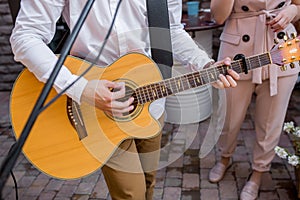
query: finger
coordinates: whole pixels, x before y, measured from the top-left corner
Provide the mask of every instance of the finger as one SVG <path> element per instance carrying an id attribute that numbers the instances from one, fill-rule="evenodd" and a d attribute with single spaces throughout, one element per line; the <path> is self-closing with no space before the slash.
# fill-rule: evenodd
<path id="1" fill-rule="evenodd" d="M 278 32 L 284 29 L 287 25 L 288 24 L 286 19 L 285 18 L 281 18 L 277 23 L 272 26 L 272 29 L 274 29 L 274 32 Z"/>
<path id="2" fill-rule="evenodd" d="M 125 97 L 126 91 L 125 93 L 125 88 L 126 87 L 122 88 L 118 91 L 112 93 L 112 100 L 116 100 L 121 98 L 124 97 Z"/>
<path id="3" fill-rule="evenodd" d="M 226 77 L 228 81 L 229 82 L 231 87 L 236 87 L 237 86 L 237 82 L 231 77 L 232 76 L 226 75 Z"/>
<path id="4" fill-rule="evenodd" d="M 122 114 L 122 115 L 126 113 L 129 113 L 132 109 L 133 111 L 133 106 L 131 106 L 121 109 L 113 109 L 112 111 L 114 115 L 117 114 Z"/>
<path id="5" fill-rule="evenodd" d="M 227 65 L 231 65 L 231 59 L 228 57 L 226 57 L 223 61 L 224 64 Z"/>
<path id="6" fill-rule="evenodd" d="M 220 89 L 224 89 L 224 85 L 223 85 L 222 81 L 218 80 L 215 82 L 211 83 L 213 87 Z"/>
<path id="7" fill-rule="evenodd" d="M 119 101 L 116 100 L 111 102 L 111 105 L 112 109 L 118 110 L 122 110 L 128 108 L 128 107 L 132 107 L 131 110 L 132 108 L 133 110 L 133 106 L 129 106 L 133 103 L 134 99 L 132 96 L 131 99 L 130 97 L 127 101 L 123 102 Z"/>
<path id="8" fill-rule="evenodd" d="M 272 26 L 278 22 L 281 16 L 279 15 L 277 15 L 277 16 L 268 22 L 266 23 L 271 26 Z"/>
<path id="9" fill-rule="evenodd" d="M 276 24 L 274 28 L 278 29 L 282 29 L 284 25 L 286 22 L 284 21 L 287 21 L 283 18 L 281 18 Z"/>
<path id="10" fill-rule="evenodd" d="M 115 100 L 121 98 L 125 96 L 126 92 L 125 84 L 124 83 L 122 84 L 116 85 L 115 89 L 116 87 L 118 90 L 113 92 L 112 95 L 112 99 Z"/>
<path id="11" fill-rule="evenodd" d="M 117 108 L 112 109 L 112 111 L 110 112 L 112 112 L 114 116 L 123 116 L 124 114 L 128 114 L 130 111 L 134 109 L 134 108 L 133 104 L 132 106 L 126 107 L 122 109 L 115 109 Z"/>
<path id="12" fill-rule="evenodd" d="M 223 60 L 215 62 L 213 65 L 213 66 L 224 65 L 225 64 L 226 65 L 230 65 L 231 63 L 231 59 L 228 57 L 224 58 Z"/>
<path id="13" fill-rule="evenodd" d="M 227 71 L 229 75 L 235 79 L 235 80 L 239 80 L 240 79 L 240 75 L 235 71 L 231 69 L 228 69 Z"/>
<path id="14" fill-rule="evenodd" d="M 224 75 L 220 74 L 219 78 L 223 84 L 223 87 L 230 87 L 230 84 L 226 77 Z"/>
<path id="15" fill-rule="evenodd" d="M 113 88 L 117 88 L 121 86 L 121 85 L 125 83 L 121 82 L 114 82 L 106 80 L 104 80 L 104 84 L 106 87 Z"/>

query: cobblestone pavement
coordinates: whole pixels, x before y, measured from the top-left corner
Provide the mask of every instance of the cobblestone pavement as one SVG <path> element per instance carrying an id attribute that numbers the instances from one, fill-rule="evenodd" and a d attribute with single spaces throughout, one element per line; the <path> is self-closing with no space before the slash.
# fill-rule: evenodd
<path id="1" fill-rule="evenodd" d="M 229 169 L 224 178 L 219 184 L 211 184 L 208 180 L 208 171 L 214 164 L 219 151 L 214 147 L 207 156 L 201 159 L 198 156 L 200 147 L 209 124 L 209 118 L 199 124 L 192 124 L 178 127 L 170 124 L 165 125 L 162 143 L 164 147 L 162 152 L 161 161 L 162 168 L 159 169 L 157 176 L 157 183 L 155 189 L 155 199 L 174 200 L 178 199 L 187 200 L 201 199 L 204 200 L 230 200 L 237 199 L 242 188 L 249 173 L 250 168 L 251 150 L 254 137 L 253 121 L 254 115 L 250 108 L 254 107 L 253 102 L 250 107 L 239 136 L 238 145 L 233 158 L 234 163 Z M 14 168 L 13 171 L 18 183 L 18 192 L 20 200 L 32 200 L 36 199 L 43 200 L 51 199 L 58 200 L 72 199 L 77 200 L 86 200 L 91 199 L 96 200 L 111 199 L 108 192 L 101 170 L 87 177 L 76 180 L 66 181 L 54 179 L 41 173 L 30 164 L 23 155 L 20 155 Z M 264 200 L 289 200 L 296 199 L 297 195 L 295 184 L 294 168 L 289 165 L 284 161 L 276 157 L 272 163 L 271 173 L 264 174 L 263 182 L 260 192 L 259 199 Z M 9 92 L 0 92 L 0 163 L 2 163 L 10 147 L 15 142 L 9 122 L 8 111 Z M 286 118 L 287 121 L 293 120 L 300 126 L 300 89 L 295 89 L 292 96 Z M 10 176 L 2 192 L 2 197 L 6 200 L 15 199 L 15 190 L 13 181 Z M 280 145 L 292 151 L 293 149 L 289 138 L 286 134 L 282 134 Z M 189 135 L 191 143 L 187 144 L 185 139 L 180 137 L 180 131 Z M 170 160 L 174 160 L 166 166 L 164 164 Z M 172 145 L 165 145 L 170 143 L 171 141 Z"/>

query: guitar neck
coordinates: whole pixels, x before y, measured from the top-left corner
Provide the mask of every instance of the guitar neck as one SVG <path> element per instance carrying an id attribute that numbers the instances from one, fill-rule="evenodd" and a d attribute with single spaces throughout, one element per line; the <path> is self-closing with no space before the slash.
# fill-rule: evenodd
<path id="1" fill-rule="evenodd" d="M 160 82 L 150 84 L 137 88 L 135 92 L 139 104 L 143 104 L 149 102 L 178 93 L 183 91 L 201 86 L 217 81 L 220 74 L 226 75 L 228 69 L 232 69 L 238 73 L 254 69 L 272 63 L 269 53 L 264 53 L 262 54 L 245 58 L 245 62 L 241 60 L 232 61 L 230 66 L 224 65 L 217 66 L 213 67 L 190 73 L 185 74 L 181 76 L 174 77 L 164 80 Z"/>

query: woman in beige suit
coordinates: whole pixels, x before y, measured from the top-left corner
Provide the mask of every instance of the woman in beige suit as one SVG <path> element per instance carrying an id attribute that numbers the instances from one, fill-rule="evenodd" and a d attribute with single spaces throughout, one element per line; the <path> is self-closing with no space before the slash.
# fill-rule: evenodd
<path id="1" fill-rule="evenodd" d="M 209 174 L 209 180 L 216 183 L 222 179 L 231 162 L 231 157 L 236 147 L 238 134 L 243 121 L 253 93 L 256 94 L 255 122 L 256 138 L 253 151 L 252 173 L 243 189 L 241 193 L 241 199 L 257 199 L 262 173 L 269 171 L 271 162 L 274 157 L 274 148 L 277 144 L 279 140 L 286 111 L 291 93 L 299 71 L 299 66 L 295 63 L 296 67 L 292 68 L 288 65 L 286 71 L 281 71 L 278 65 L 271 64 L 254 70 L 242 75 L 237 87 L 226 89 L 227 110 L 224 128 L 219 143 L 221 154 L 221 158 L 211 170 Z M 226 22 L 220 38 L 221 42 L 218 59 L 222 59 L 228 56 L 233 58 L 237 54 L 243 54 L 247 57 L 253 55 L 261 54 L 270 50 L 274 44 L 274 38 L 281 40 L 285 35 L 290 37 L 291 32 L 297 32 L 291 22 L 299 20 L 300 6 L 300 0 L 285 1 L 281 0 L 227 0 L 225 4 L 223 0 L 211 0 L 211 11 L 213 16 L 217 23 L 221 24 Z"/>

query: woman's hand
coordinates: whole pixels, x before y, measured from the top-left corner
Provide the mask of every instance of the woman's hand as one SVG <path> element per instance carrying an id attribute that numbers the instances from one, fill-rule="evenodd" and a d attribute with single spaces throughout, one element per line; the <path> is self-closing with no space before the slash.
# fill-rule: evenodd
<path id="1" fill-rule="evenodd" d="M 132 105 L 134 98 L 130 97 L 127 101 L 123 102 L 117 100 L 125 96 L 125 84 L 121 82 L 113 82 L 106 80 L 92 80 L 90 81 L 89 81 L 82 94 L 81 100 L 86 102 L 94 106 L 99 109 L 103 110 L 103 111 L 115 116 L 122 116 L 122 114 L 130 111 L 135 107 Z M 114 89 L 116 91 L 111 91 Z"/>
<path id="2" fill-rule="evenodd" d="M 279 13 L 277 16 L 268 22 L 267 21 L 267 25 L 270 25 L 271 29 L 275 30 L 274 31 L 274 32 L 278 32 L 286 28 L 294 19 L 297 15 L 298 13 L 298 9 L 296 5 L 292 4 L 291 4 L 281 11 Z"/>

